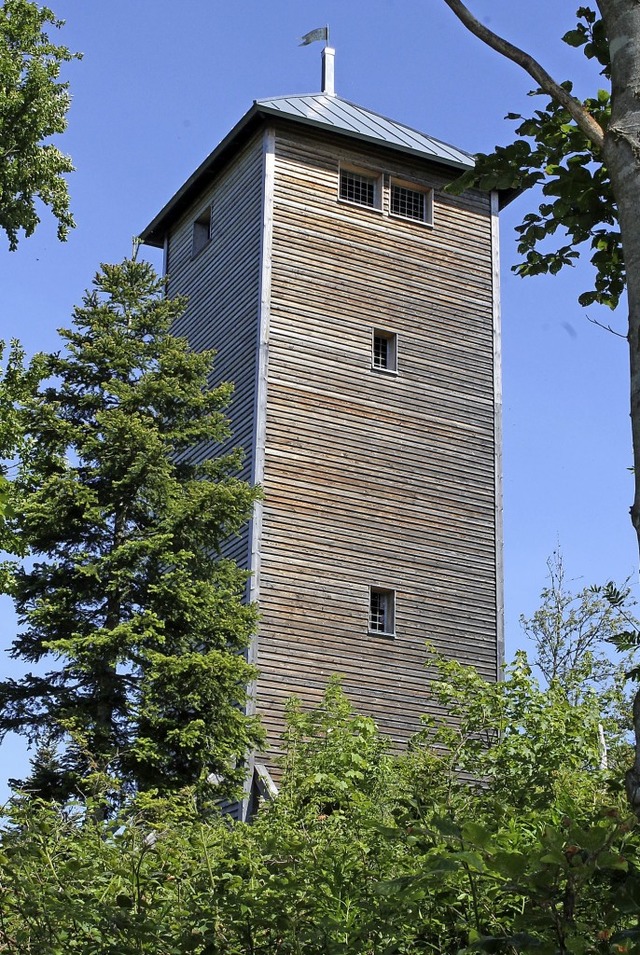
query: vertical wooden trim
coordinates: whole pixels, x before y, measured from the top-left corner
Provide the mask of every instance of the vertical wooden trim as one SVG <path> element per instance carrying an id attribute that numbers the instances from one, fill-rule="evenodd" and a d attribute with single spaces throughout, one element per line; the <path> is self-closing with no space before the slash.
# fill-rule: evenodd
<path id="1" fill-rule="evenodd" d="M 255 437 L 251 473 L 252 483 L 261 484 L 264 479 L 269 334 L 271 299 L 271 286 L 275 149 L 275 132 L 271 127 L 264 132 L 262 179 L 262 226 L 260 252 L 259 310 L 257 328 L 257 353 L 254 416 Z M 250 600 L 258 600 L 260 589 L 260 550 L 262 531 L 262 503 L 257 502 L 251 524 L 249 541 L 250 553 L 249 565 L 252 575 L 250 585 Z M 253 646 L 253 663 L 257 648 Z"/>
<path id="2" fill-rule="evenodd" d="M 269 338 L 271 299 L 271 286 L 275 152 L 275 132 L 273 128 L 266 128 L 263 137 L 260 261 L 260 277 L 258 294 L 257 349 L 256 376 L 254 411 L 254 437 L 251 470 L 251 483 L 262 484 L 264 479 Z M 251 575 L 249 586 L 249 598 L 252 603 L 258 601 L 260 593 L 261 552 L 263 507 L 259 500 L 255 505 L 249 529 L 249 568 Z M 254 755 L 250 754 L 243 802 L 241 808 L 241 818 L 246 819 L 254 773 Z M 247 713 L 253 715 L 256 711 L 256 685 L 255 681 L 248 687 Z M 251 664 L 257 663 L 259 634 L 255 632 L 248 649 L 248 659 Z"/>
<path id="3" fill-rule="evenodd" d="M 494 376 L 495 452 L 495 503 L 496 509 L 495 522 L 496 574 L 497 680 L 502 678 L 505 656 L 504 633 L 504 560 L 502 450 L 502 371 L 501 367 L 502 355 L 501 328 L 500 282 L 499 213 L 499 200 L 498 193 L 494 191 L 491 195 L 492 288 L 493 306 Z"/>
<path id="4" fill-rule="evenodd" d="M 169 235 L 165 234 L 163 245 L 163 275 L 166 279 L 168 273 L 169 251 Z M 167 293 L 166 286 L 165 288 L 165 296 Z"/>

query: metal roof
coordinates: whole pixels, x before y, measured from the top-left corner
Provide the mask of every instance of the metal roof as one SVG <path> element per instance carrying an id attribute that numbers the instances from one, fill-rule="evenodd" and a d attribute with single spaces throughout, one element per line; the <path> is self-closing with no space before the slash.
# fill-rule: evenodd
<path id="1" fill-rule="evenodd" d="M 285 96 L 272 99 L 258 100 L 255 104 L 261 112 L 282 116 L 371 142 L 387 146 L 462 169 L 474 166 L 474 159 L 470 154 L 409 127 L 336 96 L 321 93 L 306 95 Z"/>

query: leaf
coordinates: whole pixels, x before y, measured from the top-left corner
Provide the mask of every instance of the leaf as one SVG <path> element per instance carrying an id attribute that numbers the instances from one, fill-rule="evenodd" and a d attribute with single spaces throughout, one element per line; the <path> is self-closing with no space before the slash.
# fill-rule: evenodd
<path id="1" fill-rule="evenodd" d="M 588 38 L 585 29 L 580 27 L 569 31 L 563 35 L 562 40 L 567 44 L 573 47 L 578 47 L 582 46 L 586 43 Z"/>
<path id="2" fill-rule="evenodd" d="M 598 868 L 622 871 L 627 871 L 629 867 L 628 861 L 618 853 L 612 852 L 601 852 L 597 858 L 597 864 Z"/>
<path id="3" fill-rule="evenodd" d="M 460 827 L 448 816 L 436 816 L 431 822 L 434 828 L 443 835 L 455 837 L 459 838 L 461 833 Z"/>
<path id="4" fill-rule="evenodd" d="M 462 837 L 465 842 L 469 842 L 481 848 L 486 848 L 492 843 L 492 835 L 486 827 L 478 823 L 472 822 L 466 822 L 462 828 Z"/>
<path id="5" fill-rule="evenodd" d="M 493 857 L 491 861 L 493 867 L 502 875 L 507 877 L 512 880 L 516 880 L 523 876 L 527 868 L 527 857 L 521 853 L 515 852 L 499 851 Z"/>

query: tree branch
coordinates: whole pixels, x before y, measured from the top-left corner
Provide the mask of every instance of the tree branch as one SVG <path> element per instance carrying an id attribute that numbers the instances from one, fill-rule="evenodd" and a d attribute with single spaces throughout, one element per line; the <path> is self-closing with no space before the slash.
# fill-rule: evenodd
<path id="1" fill-rule="evenodd" d="M 616 336 L 628 341 L 628 334 L 619 332 L 614 329 L 609 325 L 601 322 L 586 315 L 587 320 L 594 325 L 603 329 L 607 331 Z"/>
<path id="2" fill-rule="evenodd" d="M 505 57 L 513 61 L 529 74 L 541 88 L 568 111 L 578 126 L 593 145 L 601 150 L 604 142 L 604 132 L 602 128 L 580 102 L 555 81 L 533 57 L 496 34 L 478 21 L 460 0 L 443 0 L 468 30 L 490 47 Z"/>

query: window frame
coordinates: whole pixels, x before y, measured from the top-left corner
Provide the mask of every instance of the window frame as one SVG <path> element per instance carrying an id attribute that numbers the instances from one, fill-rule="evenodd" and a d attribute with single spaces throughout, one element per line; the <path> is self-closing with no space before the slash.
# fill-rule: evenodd
<path id="1" fill-rule="evenodd" d="M 368 633 L 372 635 L 392 638 L 396 637 L 396 590 L 391 588 L 374 585 L 370 585 L 369 590 L 368 621 Z M 385 603 L 384 618 L 383 625 L 384 629 L 374 626 L 374 597 L 382 597 Z"/>
<path id="2" fill-rule="evenodd" d="M 210 244 L 212 240 L 212 223 L 213 207 L 210 203 L 194 220 L 192 226 L 192 251 L 191 258 L 194 259 L 200 255 Z"/>
<path id="3" fill-rule="evenodd" d="M 374 169 L 360 167 L 340 163 L 338 173 L 338 202 L 348 206 L 383 213 L 383 197 L 384 193 L 383 182 L 383 175 L 381 171 Z M 359 176 L 372 182 L 374 189 L 374 199 L 373 204 L 363 203 L 342 196 L 342 190 L 343 174 Z"/>
<path id="4" fill-rule="evenodd" d="M 388 211 L 389 217 L 400 221 L 417 223 L 417 224 L 433 228 L 434 188 L 412 181 L 390 176 L 389 180 Z M 424 196 L 424 211 L 423 218 L 408 215 L 404 215 L 393 211 L 393 188 L 404 189 L 415 193 Z"/>
<path id="5" fill-rule="evenodd" d="M 398 334 L 388 329 L 384 329 L 378 326 L 373 326 L 371 330 L 371 370 L 380 373 L 394 375 L 398 375 Z M 386 341 L 388 346 L 390 355 L 387 365 L 380 365 L 375 363 L 376 353 L 376 339 L 382 339 Z"/>

